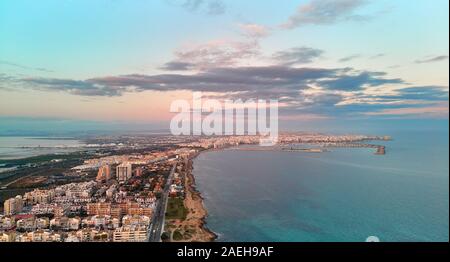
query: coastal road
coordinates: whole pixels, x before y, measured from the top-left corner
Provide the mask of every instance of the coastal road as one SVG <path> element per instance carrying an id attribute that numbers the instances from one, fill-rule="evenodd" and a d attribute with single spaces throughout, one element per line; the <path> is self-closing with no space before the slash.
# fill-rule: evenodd
<path id="1" fill-rule="evenodd" d="M 173 179 L 173 175 L 176 169 L 177 163 L 174 163 L 171 170 L 164 187 L 163 192 L 160 199 L 157 204 L 153 217 L 152 222 L 149 227 L 148 233 L 149 237 L 148 236 L 149 242 L 161 242 L 161 236 L 164 229 L 165 218 L 165 214 L 167 205 L 169 191 L 171 182 Z"/>

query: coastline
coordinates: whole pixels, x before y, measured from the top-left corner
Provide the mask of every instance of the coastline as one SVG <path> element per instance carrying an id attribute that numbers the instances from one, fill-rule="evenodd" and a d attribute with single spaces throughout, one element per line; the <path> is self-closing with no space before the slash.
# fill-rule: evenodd
<path id="1" fill-rule="evenodd" d="M 189 218 L 189 214 L 198 214 L 198 216 L 192 217 L 198 220 L 198 225 L 200 233 L 197 239 L 193 239 L 193 241 L 199 241 L 210 242 L 215 241 L 218 237 L 218 235 L 208 228 L 207 225 L 206 219 L 208 215 L 208 212 L 204 205 L 204 198 L 202 197 L 201 192 L 196 189 L 196 185 L 195 178 L 193 174 L 193 161 L 198 155 L 197 153 L 194 157 L 189 159 L 188 165 L 188 169 L 186 175 L 186 198 L 185 202 L 187 210 L 189 211 L 188 216 Z"/>
<path id="2" fill-rule="evenodd" d="M 182 172 L 185 178 L 184 185 L 185 196 L 183 202 L 186 214 L 184 219 L 170 219 L 166 220 L 166 225 L 168 236 L 168 242 L 214 242 L 218 237 L 218 235 L 208 228 L 206 220 L 208 213 L 203 202 L 204 199 L 201 194 L 196 188 L 195 178 L 193 172 L 193 161 L 202 151 L 186 159 L 185 160 L 185 168 Z"/>

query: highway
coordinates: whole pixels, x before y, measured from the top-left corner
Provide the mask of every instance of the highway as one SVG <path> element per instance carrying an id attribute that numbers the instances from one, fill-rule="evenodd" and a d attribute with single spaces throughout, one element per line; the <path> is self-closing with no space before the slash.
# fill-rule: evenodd
<path id="1" fill-rule="evenodd" d="M 171 182 L 173 179 L 173 175 L 176 169 L 176 163 L 174 163 L 167 180 L 162 193 L 161 197 L 156 206 L 155 211 L 152 218 L 152 222 L 149 227 L 148 234 L 149 242 L 161 242 L 161 236 L 164 230 L 165 217 L 165 213 L 167 205 L 169 191 Z"/>

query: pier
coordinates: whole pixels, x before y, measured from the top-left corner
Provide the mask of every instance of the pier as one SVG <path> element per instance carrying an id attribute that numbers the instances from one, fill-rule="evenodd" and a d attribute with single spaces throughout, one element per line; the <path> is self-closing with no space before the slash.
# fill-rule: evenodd
<path id="1" fill-rule="evenodd" d="M 279 146 L 274 146 L 266 147 L 262 146 L 240 147 L 236 147 L 230 148 L 227 150 L 251 151 L 274 151 L 295 152 L 318 153 L 323 153 L 328 151 L 327 148 L 371 148 L 376 149 L 374 154 L 379 155 L 386 155 L 386 147 L 382 145 L 371 144 L 365 143 L 337 142 L 321 142 L 319 143 L 309 143 L 318 146 L 316 147 L 308 148 L 300 147 L 299 145 L 295 145 L 287 146 L 289 145 Z"/>

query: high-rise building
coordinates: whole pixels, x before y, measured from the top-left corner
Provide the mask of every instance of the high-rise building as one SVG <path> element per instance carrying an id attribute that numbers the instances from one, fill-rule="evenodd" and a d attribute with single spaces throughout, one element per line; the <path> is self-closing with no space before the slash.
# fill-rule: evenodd
<path id="1" fill-rule="evenodd" d="M 15 200 L 13 199 L 8 199 L 4 201 L 4 215 L 10 215 L 14 214 L 14 212 Z"/>
<path id="2" fill-rule="evenodd" d="M 5 201 L 4 204 L 4 214 L 7 215 L 13 215 L 21 212 L 23 208 L 23 201 L 22 196 L 19 195 L 14 198 L 11 198 Z"/>
<path id="3" fill-rule="evenodd" d="M 135 173 L 136 177 L 138 177 L 142 176 L 143 172 L 143 171 L 142 167 L 139 167 L 135 169 Z"/>
<path id="4" fill-rule="evenodd" d="M 129 163 L 122 163 L 116 167 L 116 177 L 118 181 L 126 181 L 132 177 L 132 165 Z"/>
<path id="5" fill-rule="evenodd" d="M 22 197 L 22 196 L 19 195 L 15 197 L 15 201 L 16 203 L 15 207 L 16 209 L 16 213 L 18 213 L 22 212 L 22 211 L 24 204 Z"/>
<path id="6" fill-rule="evenodd" d="M 98 173 L 96 179 L 97 182 L 101 182 L 110 180 L 111 176 L 111 172 L 110 167 L 109 165 L 105 165 L 101 167 L 100 167 L 98 171 Z"/>

